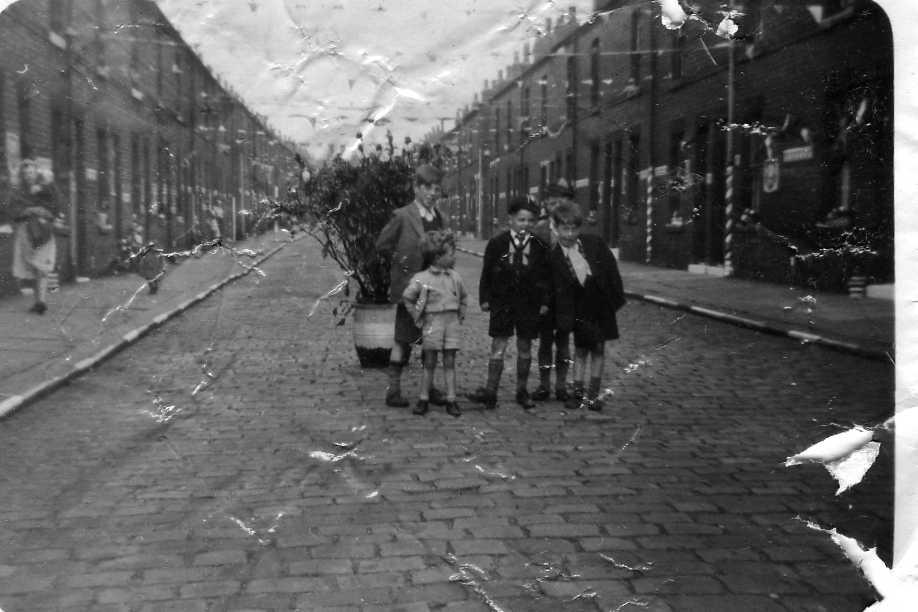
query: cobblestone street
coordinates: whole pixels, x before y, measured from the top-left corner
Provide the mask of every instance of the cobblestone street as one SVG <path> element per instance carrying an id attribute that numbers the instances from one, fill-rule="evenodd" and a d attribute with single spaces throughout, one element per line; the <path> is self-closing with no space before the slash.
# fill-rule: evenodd
<path id="1" fill-rule="evenodd" d="M 465 401 L 459 420 L 434 409 L 425 418 L 383 405 L 385 372 L 359 369 L 349 324 L 338 326 L 326 302 L 307 320 L 313 302 L 342 278 L 311 239 L 290 244 L 263 266 L 265 276 L 250 274 L 174 319 L 91 372 L 0 422 L 0 607 L 6 612 L 45 610 L 154 611 L 282 610 L 729 611 L 856 612 L 876 600 L 872 589 L 826 535 L 806 527 L 806 520 L 849 534 L 890 562 L 892 530 L 892 460 L 885 448 L 862 484 L 836 497 L 837 484 L 821 466 L 783 467 L 784 459 L 844 427 L 879 423 L 893 413 L 893 365 L 807 345 L 640 302 L 630 302 L 619 314 L 622 339 L 608 345 L 604 385 L 612 391 L 604 412 L 567 412 L 554 400 L 526 413 L 512 402 L 515 354 L 508 356 L 498 410 L 485 412 Z M 465 344 L 457 363 L 460 393 L 482 384 L 488 363 L 487 318 L 474 303 L 465 325 Z M 458 268 L 475 297 L 480 258 L 460 253 Z M 403 387 L 413 395 L 420 371 L 414 358 Z"/>

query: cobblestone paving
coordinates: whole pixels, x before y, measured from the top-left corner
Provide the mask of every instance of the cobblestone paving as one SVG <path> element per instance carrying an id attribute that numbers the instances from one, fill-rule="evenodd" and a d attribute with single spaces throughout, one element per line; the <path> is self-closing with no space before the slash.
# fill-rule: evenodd
<path id="1" fill-rule="evenodd" d="M 42 610 L 474 610 L 815 611 L 860 611 L 875 599 L 871 589 L 824 535 L 807 528 L 802 519 L 838 528 L 889 557 L 891 530 L 891 458 L 884 452 L 861 486 L 835 497 L 835 484 L 820 466 L 782 467 L 785 457 L 851 423 L 873 424 L 892 413 L 893 367 L 643 304 L 630 303 L 619 316 L 624 339 L 610 344 L 605 383 L 614 393 L 603 413 L 566 412 L 552 401 L 527 414 L 512 403 L 513 357 L 509 358 L 498 410 L 486 413 L 464 402 L 465 414 L 456 420 L 437 409 L 422 419 L 382 404 L 384 373 L 358 368 L 348 325 L 336 326 L 327 304 L 310 320 L 305 317 L 315 299 L 339 280 L 338 272 L 320 260 L 317 247 L 304 241 L 285 249 L 265 266 L 266 278 L 249 275 L 67 387 L 0 423 L 0 606 L 7 612 Z M 486 316 L 473 307 L 459 364 L 459 388 L 471 391 L 484 377 L 487 357 Z M 459 268 L 475 294 L 479 259 L 461 254 Z M 417 364 L 407 375 L 406 390 L 417 384 Z"/>

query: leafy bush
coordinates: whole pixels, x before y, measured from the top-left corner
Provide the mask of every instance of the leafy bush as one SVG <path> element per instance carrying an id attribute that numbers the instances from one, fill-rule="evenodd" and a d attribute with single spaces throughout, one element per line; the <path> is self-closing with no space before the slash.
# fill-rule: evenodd
<path id="1" fill-rule="evenodd" d="M 331 257 L 357 284 L 356 302 L 361 303 L 387 303 L 389 287 L 389 262 L 376 251 L 375 240 L 396 209 L 413 201 L 413 165 L 410 157 L 373 155 L 351 162 L 338 157 L 327 162 L 305 183 L 301 200 L 298 206 L 298 216 L 312 220 L 310 233 L 321 243 L 324 257 Z"/>

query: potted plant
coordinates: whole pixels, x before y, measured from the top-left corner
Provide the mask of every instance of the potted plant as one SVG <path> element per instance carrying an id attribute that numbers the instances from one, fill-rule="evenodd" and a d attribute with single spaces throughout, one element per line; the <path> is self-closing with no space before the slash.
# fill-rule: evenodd
<path id="1" fill-rule="evenodd" d="M 413 201 L 412 181 L 414 164 L 411 155 L 396 155 L 390 133 L 388 152 L 377 146 L 375 153 L 365 155 L 362 143 L 358 148 L 359 157 L 348 161 L 339 156 L 327 161 L 314 172 L 303 172 L 296 217 L 309 220 L 310 233 L 321 244 L 323 256 L 334 260 L 347 275 L 346 297 L 354 286 L 354 300 L 342 300 L 335 312 L 343 318 L 349 311 L 354 313 L 354 342 L 362 367 L 381 367 L 388 363 L 394 330 L 395 306 L 388 302 L 390 263 L 376 250 L 375 240 L 396 209 Z M 305 163 L 299 158 L 298 162 L 305 170 Z"/>

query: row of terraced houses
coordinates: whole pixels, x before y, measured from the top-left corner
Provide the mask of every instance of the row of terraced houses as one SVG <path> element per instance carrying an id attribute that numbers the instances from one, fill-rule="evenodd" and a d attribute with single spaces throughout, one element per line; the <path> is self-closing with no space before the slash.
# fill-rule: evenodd
<path id="1" fill-rule="evenodd" d="M 541 34 L 457 113 L 454 129 L 433 131 L 427 138 L 453 154 L 446 161 L 450 213 L 463 229 L 488 238 L 503 222 L 508 199 L 521 193 L 543 198 L 547 185 L 566 179 L 586 213 L 587 229 L 602 235 L 624 260 L 843 291 L 851 275 L 867 275 L 874 284 L 893 281 L 892 129 L 892 41 L 889 21 L 877 4 L 859 0 L 734 2 L 736 31 L 732 39 L 716 32 L 719 18 L 701 16 L 674 30 L 663 26 L 660 3 L 643 0 L 596 0 L 593 17 L 580 24 L 573 13 L 545 26 Z"/>
<path id="2" fill-rule="evenodd" d="M 105 274 L 118 256 L 119 240 L 136 232 L 166 248 L 184 248 L 203 236 L 243 234 L 284 185 L 293 159 L 293 149 L 216 77 L 151 0 L 19 0 L 0 13 L 0 224 L 9 223 L 8 196 L 16 187 L 21 159 L 35 159 L 45 176 L 52 177 L 64 209 L 68 235 L 58 237 L 59 271 L 63 280 Z M 10 272 L 13 239 L 0 237 L 0 295 L 19 290 Z"/>

